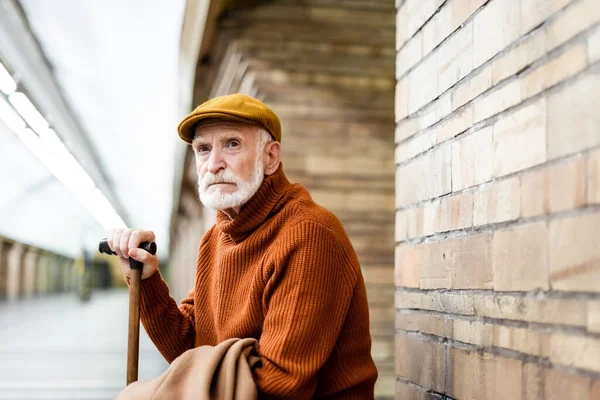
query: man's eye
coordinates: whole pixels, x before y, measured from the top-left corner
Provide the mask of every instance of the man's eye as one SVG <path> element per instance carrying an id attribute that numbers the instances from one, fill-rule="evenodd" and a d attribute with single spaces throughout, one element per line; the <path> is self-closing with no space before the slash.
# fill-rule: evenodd
<path id="1" fill-rule="evenodd" d="M 228 142 L 228 147 L 238 147 L 240 145 L 238 141 L 233 140 Z"/>
<path id="2" fill-rule="evenodd" d="M 202 146 L 198 146 L 197 151 L 200 153 L 206 152 L 210 150 L 209 149 L 208 146 L 204 145 L 200 145 Z"/>

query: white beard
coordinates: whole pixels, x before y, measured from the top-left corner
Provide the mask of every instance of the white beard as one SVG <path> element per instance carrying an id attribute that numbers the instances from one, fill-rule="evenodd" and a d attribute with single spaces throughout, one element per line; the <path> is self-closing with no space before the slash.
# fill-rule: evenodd
<path id="1" fill-rule="evenodd" d="M 264 167 L 262 163 L 262 151 L 257 156 L 252 177 L 250 181 L 246 181 L 234 174 L 228 169 L 220 170 L 217 174 L 213 174 L 207 171 L 203 177 L 198 179 L 199 200 L 207 207 L 217 210 L 222 210 L 230 208 L 241 207 L 249 201 L 259 189 L 264 179 Z M 210 192 L 207 191 L 210 184 L 222 182 L 236 184 L 236 190 L 230 193 L 222 191 L 219 187 L 212 188 Z"/>

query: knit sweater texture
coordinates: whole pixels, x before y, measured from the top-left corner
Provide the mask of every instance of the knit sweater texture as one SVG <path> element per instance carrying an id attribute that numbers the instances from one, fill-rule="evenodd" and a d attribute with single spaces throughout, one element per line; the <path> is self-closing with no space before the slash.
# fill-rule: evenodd
<path id="1" fill-rule="evenodd" d="M 261 399 L 373 399 L 377 371 L 370 352 L 369 314 L 365 286 L 356 254 L 340 222 L 333 214 L 316 204 L 302 186 L 288 182 L 281 167 L 265 179 L 257 193 L 244 205 L 235 219 L 230 219 L 224 212 L 218 211 L 216 224 L 204 235 L 200 245 L 197 263 L 195 287 L 179 306 L 169 295 L 168 288 L 158 272 L 142 281 L 141 300 L 141 320 L 147 332 L 167 361 L 171 362 L 185 351 L 201 345 L 215 345 L 230 338 L 257 338 L 262 367 L 255 369 L 254 376 Z"/>

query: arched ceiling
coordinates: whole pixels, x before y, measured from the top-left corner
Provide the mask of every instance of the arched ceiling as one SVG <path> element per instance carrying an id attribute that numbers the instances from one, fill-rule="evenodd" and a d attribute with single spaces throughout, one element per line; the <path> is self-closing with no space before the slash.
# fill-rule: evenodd
<path id="1" fill-rule="evenodd" d="M 168 229 L 171 211 L 173 174 L 175 161 L 176 127 L 178 120 L 178 61 L 180 36 L 185 0 L 156 2 L 151 6 L 140 0 L 121 1 L 21 0 L 20 5 L 31 35 L 36 39 L 65 102 L 76 119 L 87 147 L 68 140 L 66 130 L 55 129 L 83 166 L 87 163 L 98 169 L 88 173 L 98 179 L 123 218 L 130 226 L 156 230 L 158 242 L 168 244 Z M 49 173 L 6 126 L 1 125 L 0 133 L 0 234 L 27 243 L 70 255 L 77 254 L 87 242 L 92 243 L 106 232 L 69 191 Z M 0 50 L 0 55 L 18 77 L 24 77 L 6 56 L 5 51 Z M 34 82 L 25 80 L 20 83 L 33 94 L 40 88 Z M 4 3 L 5 12 L 19 3 L 12 0 Z M 44 115 L 51 125 L 58 115 Z"/>

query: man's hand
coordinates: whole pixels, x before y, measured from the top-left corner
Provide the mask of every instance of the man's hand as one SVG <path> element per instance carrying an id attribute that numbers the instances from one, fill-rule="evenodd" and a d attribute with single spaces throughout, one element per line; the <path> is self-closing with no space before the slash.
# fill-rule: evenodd
<path id="1" fill-rule="evenodd" d="M 155 234 L 151 231 L 146 231 L 138 229 L 112 229 L 107 236 L 107 242 L 112 251 L 116 253 L 120 258 L 120 266 L 125 276 L 129 278 L 130 274 L 129 257 L 144 264 L 141 278 L 145 279 L 151 276 L 157 271 L 159 263 L 157 256 L 153 255 L 146 251 L 138 248 L 139 244 L 143 242 L 151 242 L 155 241 Z"/>

